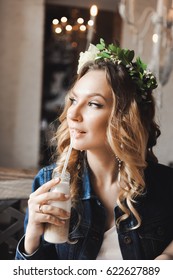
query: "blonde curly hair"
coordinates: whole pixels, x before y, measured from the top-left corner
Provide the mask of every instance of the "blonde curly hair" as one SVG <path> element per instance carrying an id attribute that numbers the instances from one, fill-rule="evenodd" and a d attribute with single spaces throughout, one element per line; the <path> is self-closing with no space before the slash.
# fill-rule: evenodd
<path id="1" fill-rule="evenodd" d="M 138 103 L 136 99 L 136 87 L 124 66 L 115 64 L 110 61 L 96 61 L 98 60 L 86 63 L 81 70 L 76 80 L 76 82 L 89 71 L 96 70 L 102 70 L 106 72 L 106 77 L 112 91 L 113 101 L 113 106 L 107 130 L 107 136 L 108 142 L 114 154 L 122 161 L 121 170 L 120 192 L 117 201 L 117 203 L 123 213 L 120 218 L 116 220 L 117 226 L 122 221 L 128 218 L 131 214 L 135 217 L 137 222 L 134 228 L 140 227 L 141 219 L 135 207 L 136 198 L 145 192 L 145 185 L 144 170 L 147 165 L 147 160 L 158 161 L 152 150 L 160 133 L 158 125 L 154 122 L 155 110 L 155 106 L 152 94 L 148 94 L 148 99 L 144 102 Z M 70 142 L 70 135 L 66 118 L 68 109 L 71 105 L 69 99 L 69 95 L 67 93 L 64 110 L 59 118 L 60 123 L 54 139 L 56 140 L 57 146 L 56 152 L 58 156 L 56 171 L 61 172 L 62 170 L 66 155 Z M 82 152 L 73 149 L 68 166 L 68 170 L 71 176 L 71 194 L 74 207 L 77 205 L 80 194 L 80 186 L 81 180 L 80 175 L 82 174 L 84 157 Z"/>

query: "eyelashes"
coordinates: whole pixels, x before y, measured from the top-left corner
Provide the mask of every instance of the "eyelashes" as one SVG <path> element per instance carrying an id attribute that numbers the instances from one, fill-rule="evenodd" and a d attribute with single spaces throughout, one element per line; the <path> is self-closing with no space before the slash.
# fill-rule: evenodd
<path id="1" fill-rule="evenodd" d="M 92 107 L 101 108 L 103 107 L 103 105 L 99 103 L 93 102 L 89 102 L 88 105 Z"/>
<path id="2" fill-rule="evenodd" d="M 70 97 L 69 98 L 69 99 L 72 105 L 73 104 L 74 104 L 76 100 L 74 98 Z"/>
<path id="3" fill-rule="evenodd" d="M 105 105 L 96 102 L 90 101 L 89 103 L 88 101 L 88 106 L 100 109 L 101 108 Z M 75 98 L 71 97 L 69 97 L 69 99 L 71 103 L 71 105 L 74 104 L 74 106 L 77 102 L 77 100 Z"/>

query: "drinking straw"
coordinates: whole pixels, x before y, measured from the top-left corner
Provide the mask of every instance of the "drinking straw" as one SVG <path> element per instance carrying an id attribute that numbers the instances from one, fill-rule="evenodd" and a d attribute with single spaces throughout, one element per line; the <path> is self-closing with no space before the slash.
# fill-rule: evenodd
<path id="1" fill-rule="evenodd" d="M 70 144 L 70 145 L 66 156 L 64 164 L 61 175 L 60 176 L 60 177 L 62 180 L 65 174 L 68 163 L 72 149 L 74 137 L 76 135 L 73 135 L 76 133 L 73 133 L 72 137 L 71 135 Z"/>

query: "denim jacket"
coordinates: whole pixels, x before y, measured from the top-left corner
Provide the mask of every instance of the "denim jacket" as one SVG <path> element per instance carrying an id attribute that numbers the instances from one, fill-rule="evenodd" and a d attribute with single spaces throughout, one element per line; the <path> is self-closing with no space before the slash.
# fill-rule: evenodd
<path id="1" fill-rule="evenodd" d="M 149 162 L 145 171 L 146 193 L 138 199 L 135 206 L 142 220 L 142 224 L 138 229 L 129 229 L 137 224 L 132 214 L 129 218 L 122 222 L 117 230 L 120 249 L 123 259 L 132 260 L 153 259 L 162 253 L 163 251 L 173 239 L 173 169 L 169 167 L 159 164 Z M 50 259 L 73 260 L 91 260 L 96 258 L 101 247 L 105 230 L 106 213 L 104 208 L 92 189 L 88 170 L 85 168 L 83 176 L 83 182 L 81 186 L 83 190 L 79 206 L 82 213 L 82 217 L 79 226 L 76 226 L 78 222 L 78 216 L 76 210 L 73 208 L 70 220 L 70 240 L 75 242 L 58 244 L 51 244 L 41 239 L 40 248 L 30 256 L 24 254 L 24 236 L 19 242 L 16 252 L 16 259 L 39 260 Z M 53 164 L 40 170 L 33 183 L 33 191 L 46 182 L 50 180 L 54 166 Z M 119 207 L 117 205 L 114 210 L 115 220 L 122 214 Z M 25 223 L 26 228 L 28 217 L 28 212 L 26 212 Z"/>

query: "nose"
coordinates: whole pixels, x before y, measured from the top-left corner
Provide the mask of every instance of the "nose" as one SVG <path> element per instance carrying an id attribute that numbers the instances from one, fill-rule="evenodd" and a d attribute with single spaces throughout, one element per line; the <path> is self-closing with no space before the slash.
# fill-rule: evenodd
<path id="1" fill-rule="evenodd" d="M 74 108 L 69 108 L 69 110 L 67 112 L 67 118 L 73 121 L 80 122 L 83 120 L 82 114 L 79 108 L 75 107 L 77 108 L 72 107 Z"/>

